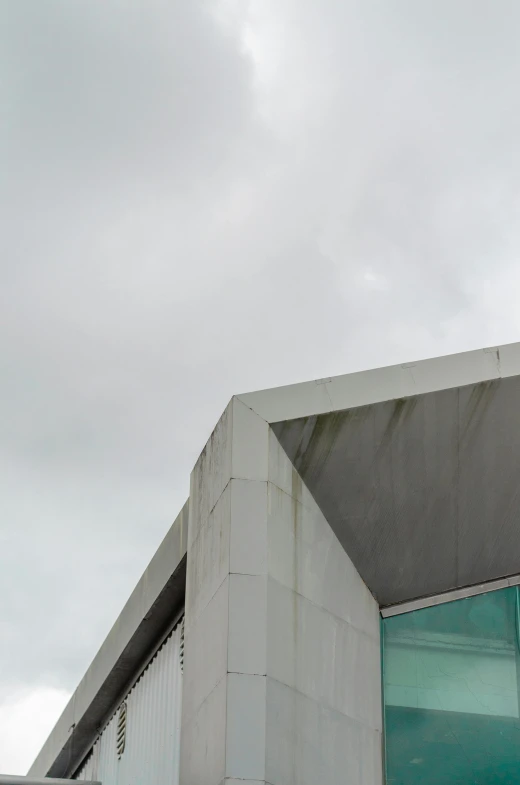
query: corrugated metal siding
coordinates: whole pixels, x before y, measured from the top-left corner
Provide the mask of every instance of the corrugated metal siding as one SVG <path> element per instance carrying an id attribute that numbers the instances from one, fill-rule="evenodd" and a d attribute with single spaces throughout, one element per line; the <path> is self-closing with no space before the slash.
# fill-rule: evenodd
<path id="1" fill-rule="evenodd" d="M 98 779 L 105 785 L 178 785 L 179 773 L 180 729 L 182 692 L 181 649 L 182 624 L 180 622 L 157 653 L 125 699 L 127 705 L 125 749 L 119 760 L 117 748 L 117 731 L 119 708 L 104 729 L 74 779 Z"/>

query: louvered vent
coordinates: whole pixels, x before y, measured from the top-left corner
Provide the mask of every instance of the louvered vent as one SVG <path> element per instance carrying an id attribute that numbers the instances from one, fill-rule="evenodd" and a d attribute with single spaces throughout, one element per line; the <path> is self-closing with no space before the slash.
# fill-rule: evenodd
<path id="1" fill-rule="evenodd" d="M 127 702 L 123 702 L 119 710 L 117 725 L 117 730 L 116 743 L 118 759 L 121 759 L 125 749 L 126 739 L 127 710 Z"/>
<path id="2" fill-rule="evenodd" d="M 184 667 L 184 641 L 185 627 L 184 616 L 181 621 L 180 642 L 180 665 L 181 673 L 183 673 Z"/>

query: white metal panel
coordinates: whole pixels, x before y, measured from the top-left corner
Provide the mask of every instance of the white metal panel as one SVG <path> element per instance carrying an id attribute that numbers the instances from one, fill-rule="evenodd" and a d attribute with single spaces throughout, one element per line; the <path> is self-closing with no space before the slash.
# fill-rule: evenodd
<path id="1" fill-rule="evenodd" d="M 117 727 L 119 708 L 104 729 L 82 766 L 76 774 L 75 779 L 98 779 L 105 785 L 178 785 L 179 777 L 180 730 L 181 716 L 182 686 L 181 652 L 182 640 L 182 625 L 180 622 L 158 651 L 125 699 L 127 706 L 125 750 L 119 759 L 117 749 Z"/>
<path id="2" fill-rule="evenodd" d="M 401 603 L 380 609 L 381 617 L 386 618 L 411 612 L 438 605 L 460 599 L 464 599 L 513 586 L 520 586 L 520 575 L 515 575 L 510 577 L 494 580 L 479 584 L 453 590 L 440 594 L 426 597 Z"/>

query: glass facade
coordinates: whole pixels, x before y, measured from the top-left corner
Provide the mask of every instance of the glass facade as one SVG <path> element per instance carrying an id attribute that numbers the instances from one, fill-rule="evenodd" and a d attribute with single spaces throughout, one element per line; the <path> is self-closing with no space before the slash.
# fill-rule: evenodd
<path id="1" fill-rule="evenodd" d="M 520 785 L 519 646 L 520 592 L 517 586 L 455 601 L 384 619 L 382 633 L 385 724 L 386 785 Z"/>

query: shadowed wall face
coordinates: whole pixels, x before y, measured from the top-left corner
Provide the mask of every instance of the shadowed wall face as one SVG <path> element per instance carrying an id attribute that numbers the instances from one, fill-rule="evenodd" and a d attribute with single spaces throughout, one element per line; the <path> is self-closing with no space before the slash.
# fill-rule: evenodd
<path id="1" fill-rule="evenodd" d="M 512 377 L 343 411 L 277 423 L 272 426 L 282 445 L 317 502 L 336 535 L 381 606 L 388 605 L 514 574 L 520 572 L 520 377 Z"/>
<path id="2" fill-rule="evenodd" d="M 519 665 L 519 588 L 514 587 L 466 599 L 460 600 L 385 619 L 383 623 L 383 667 L 387 785 L 452 785 L 466 783 L 478 785 L 494 785 L 517 782 L 520 774 Z"/>

